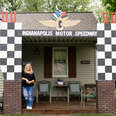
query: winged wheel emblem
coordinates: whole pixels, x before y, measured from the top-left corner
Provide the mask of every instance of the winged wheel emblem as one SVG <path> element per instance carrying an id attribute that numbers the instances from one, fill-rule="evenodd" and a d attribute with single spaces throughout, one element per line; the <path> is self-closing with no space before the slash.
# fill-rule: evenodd
<path id="1" fill-rule="evenodd" d="M 62 30 L 67 27 L 72 27 L 80 23 L 80 20 L 68 20 L 68 17 L 66 12 L 62 12 L 56 11 L 51 18 L 51 20 L 44 20 L 39 22 L 45 26 L 50 27 L 56 27 L 57 30 Z"/>

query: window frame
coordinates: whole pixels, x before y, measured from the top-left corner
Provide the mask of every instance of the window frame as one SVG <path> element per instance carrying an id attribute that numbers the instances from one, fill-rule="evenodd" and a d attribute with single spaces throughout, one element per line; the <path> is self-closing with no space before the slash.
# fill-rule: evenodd
<path id="1" fill-rule="evenodd" d="M 52 71 L 52 77 L 56 78 L 61 77 L 66 77 L 64 78 L 68 77 L 68 47 L 53 47 L 52 52 L 53 53 L 52 58 L 52 68 L 53 66 Z M 66 51 L 66 58 L 67 70 L 67 74 L 65 75 L 55 75 L 54 72 L 54 50 L 56 49 L 65 49 Z"/>

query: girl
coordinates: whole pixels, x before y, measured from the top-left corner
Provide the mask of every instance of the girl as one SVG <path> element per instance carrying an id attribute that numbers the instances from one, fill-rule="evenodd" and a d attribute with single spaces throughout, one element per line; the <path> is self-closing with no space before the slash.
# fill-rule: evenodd
<path id="1" fill-rule="evenodd" d="M 35 78 L 32 68 L 31 64 L 26 64 L 23 72 L 22 73 L 22 83 L 23 95 L 26 101 L 26 109 L 32 109 L 33 102 L 34 98 L 33 96 L 34 86 Z"/>

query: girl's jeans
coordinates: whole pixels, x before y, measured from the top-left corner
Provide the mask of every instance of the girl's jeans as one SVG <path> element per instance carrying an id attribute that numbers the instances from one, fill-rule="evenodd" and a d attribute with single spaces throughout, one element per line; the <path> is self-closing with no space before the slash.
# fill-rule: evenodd
<path id="1" fill-rule="evenodd" d="M 34 98 L 33 95 L 34 90 L 34 86 L 29 86 L 31 87 L 22 87 L 23 91 L 23 95 L 26 101 L 26 105 L 32 107 Z"/>

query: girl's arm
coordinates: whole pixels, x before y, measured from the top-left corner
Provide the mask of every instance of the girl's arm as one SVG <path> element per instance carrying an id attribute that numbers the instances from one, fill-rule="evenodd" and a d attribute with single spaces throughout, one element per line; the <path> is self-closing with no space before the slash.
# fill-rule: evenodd
<path id="1" fill-rule="evenodd" d="M 22 81 L 23 80 L 27 81 L 27 78 L 22 77 Z"/>
<path id="2" fill-rule="evenodd" d="M 29 82 L 30 84 L 35 82 L 35 76 L 33 72 L 33 79 L 30 81 Z"/>
<path id="3" fill-rule="evenodd" d="M 35 82 L 35 80 L 32 80 L 28 82 L 30 83 L 30 84 Z"/>
<path id="4" fill-rule="evenodd" d="M 27 78 L 21 77 L 23 78 L 21 79 L 26 81 L 26 83 L 30 84 L 30 82 Z"/>

